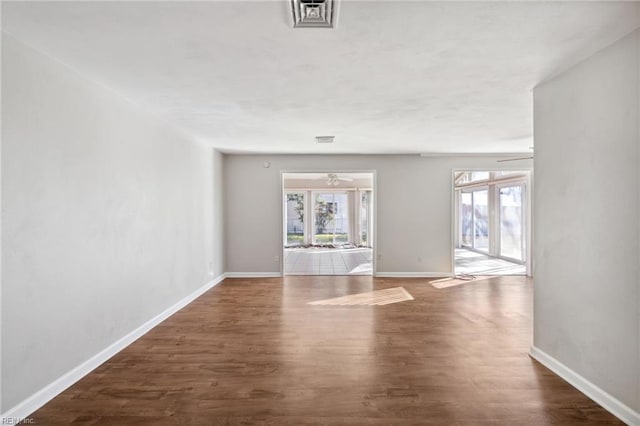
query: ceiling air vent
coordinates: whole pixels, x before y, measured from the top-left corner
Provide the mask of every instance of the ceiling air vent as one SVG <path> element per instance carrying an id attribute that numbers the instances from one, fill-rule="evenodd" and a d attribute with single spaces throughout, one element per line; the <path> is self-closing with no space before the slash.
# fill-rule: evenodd
<path id="1" fill-rule="evenodd" d="M 291 0 L 291 5 L 294 28 L 334 28 L 335 11 L 335 0 Z"/>
<path id="2" fill-rule="evenodd" d="M 316 142 L 319 143 L 333 143 L 334 141 L 334 136 L 316 136 Z"/>

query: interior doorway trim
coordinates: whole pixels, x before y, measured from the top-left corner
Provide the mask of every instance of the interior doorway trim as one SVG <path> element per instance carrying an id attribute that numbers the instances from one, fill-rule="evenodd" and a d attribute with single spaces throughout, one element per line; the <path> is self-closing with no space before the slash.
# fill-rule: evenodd
<path id="1" fill-rule="evenodd" d="M 372 257 L 372 276 L 377 276 L 377 259 L 378 215 L 377 184 L 377 170 L 347 169 L 316 169 L 308 170 L 291 169 L 289 170 L 280 170 L 280 236 L 284 236 L 286 229 L 286 215 L 284 199 L 286 192 L 284 182 L 284 175 L 289 174 L 316 174 L 320 173 L 325 174 L 336 173 L 334 174 L 364 173 L 368 173 L 372 174 L 372 178 L 373 218 L 373 224 L 372 228 L 373 232 Z M 281 240 L 280 245 L 280 275 L 284 277 L 285 273 L 284 256 L 285 258 L 284 245 Z"/>

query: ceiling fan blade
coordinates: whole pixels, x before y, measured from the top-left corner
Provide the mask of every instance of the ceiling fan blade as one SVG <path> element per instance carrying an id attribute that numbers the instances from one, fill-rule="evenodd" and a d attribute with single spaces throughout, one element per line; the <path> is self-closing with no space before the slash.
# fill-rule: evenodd
<path id="1" fill-rule="evenodd" d="M 527 156 L 529 157 L 518 157 L 505 159 L 495 160 L 498 162 L 506 162 L 524 160 L 532 159 L 535 157 L 531 156 Z"/>

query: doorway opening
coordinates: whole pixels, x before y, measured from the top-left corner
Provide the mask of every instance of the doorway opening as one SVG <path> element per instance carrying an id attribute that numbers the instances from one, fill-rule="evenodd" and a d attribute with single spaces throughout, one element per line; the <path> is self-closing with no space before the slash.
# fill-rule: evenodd
<path id="1" fill-rule="evenodd" d="M 454 259 L 456 275 L 530 275 L 530 171 L 454 171 L 453 181 L 454 191 Z"/>
<path id="2" fill-rule="evenodd" d="M 297 172 L 282 174 L 283 194 L 283 267 L 284 275 L 373 275 L 374 217 L 374 172 Z"/>

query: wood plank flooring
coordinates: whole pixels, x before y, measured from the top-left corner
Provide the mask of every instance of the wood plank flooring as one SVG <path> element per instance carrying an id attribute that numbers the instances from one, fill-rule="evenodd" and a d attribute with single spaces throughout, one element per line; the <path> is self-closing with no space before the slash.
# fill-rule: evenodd
<path id="1" fill-rule="evenodd" d="M 223 424 L 374 424 L 519 425 L 620 424 L 613 416 L 527 355 L 532 340 L 532 282 L 524 277 L 499 277 L 438 290 L 425 279 L 379 279 L 361 276 L 315 277 L 306 276 L 269 279 L 228 279 L 154 329 L 32 415 L 37 425 L 212 425 Z M 402 286 L 413 296 L 414 300 L 381 306 L 312 306 L 307 302 Z"/>

